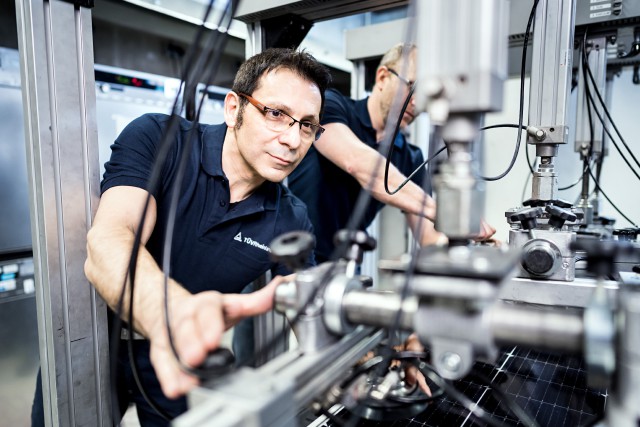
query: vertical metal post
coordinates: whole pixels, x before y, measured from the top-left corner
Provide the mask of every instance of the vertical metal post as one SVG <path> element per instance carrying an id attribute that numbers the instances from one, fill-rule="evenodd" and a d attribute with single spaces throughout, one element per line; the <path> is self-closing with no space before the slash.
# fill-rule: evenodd
<path id="1" fill-rule="evenodd" d="M 437 196 L 436 228 L 448 236 L 450 242 L 457 241 L 463 242 L 480 230 L 481 217 L 484 210 L 484 183 L 476 178 L 479 162 L 474 156 L 480 148 L 474 149 L 474 143 L 485 113 L 502 109 L 504 82 L 507 76 L 508 2 L 499 0 L 442 0 L 434 1 L 416 2 L 419 28 L 426 29 L 418 32 L 417 45 L 425 54 L 418 55 L 418 87 L 416 97 L 416 105 L 419 111 L 424 110 L 428 111 L 431 122 L 442 129 L 442 139 L 446 141 L 449 155 L 448 159 L 440 165 L 439 172 L 433 179 L 433 186 Z"/>
<path id="2" fill-rule="evenodd" d="M 254 346 L 255 350 L 263 349 L 272 342 L 275 337 L 289 328 L 286 318 L 281 314 L 271 311 L 254 318 Z M 245 56 L 248 58 L 263 51 L 266 47 L 264 41 L 264 31 L 263 27 L 259 21 L 247 24 L 248 36 L 245 45 Z M 256 360 L 256 366 L 260 366 L 279 355 L 289 350 L 289 334 L 286 334 L 285 338 L 274 346 L 270 348 L 268 352 L 259 354 Z M 254 282 L 254 290 L 259 290 L 267 284 L 272 275 L 266 274 Z"/>
<path id="3" fill-rule="evenodd" d="M 362 99 L 367 95 L 365 86 L 366 72 L 365 61 L 362 59 L 353 61 L 353 70 L 351 74 L 351 83 L 350 96 L 354 99 Z M 365 252 L 360 271 L 362 275 L 369 276 L 373 281 L 375 287 L 379 284 L 377 264 L 379 260 L 380 248 L 378 250 Z M 384 215 L 384 209 L 375 218 L 366 230 L 369 235 L 379 241 L 381 234 L 380 223 L 381 225 L 381 215 Z"/>
<path id="4" fill-rule="evenodd" d="M 607 73 L 606 69 L 607 65 L 606 38 L 601 36 L 586 39 L 586 45 L 580 48 L 581 56 L 583 47 L 588 52 L 587 63 L 596 85 L 593 85 L 589 76 L 583 65 L 582 57 L 579 58 L 578 77 L 578 88 L 575 151 L 580 153 L 582 160 L 586 162 L 604 155 L 604 128 L 598 117 L 605 118 L 604 109 L 600 103 L 595 92 L 598 91 L 605 99 Z M 584 221 L 587 225 L 592 224 L 598 210 L 598 192 L 594 193 L 593 198 L 590 198 L 590 173 L 586 169 L 583 173 L 581 198 L 576 206 L 583 209 L 585 216 Z M 594 102 L 592 106 L 587 92 Z"/>
<path id="5" fill-rule="evenodd" d="M 529 109 L 529 124 L 546 131 L 543 139 L 529 137 L 528 143 L 536 145 L 536 155 L 541 158 L 539 168 L 533 178 L 532 198 L 538 200 L 555 200 L 557 191 L 557 180 L 552 159 L 557 155 L 559 144 L 568 143 L 569 131 L 567 115 L 572 73 L 573 39 L 575 15 L 575 0 L 540 0 L 536 10 L 531 75 Z"/>
<path id="6" fill-rule="evenodd" d="M 97 204 L 99 189 L 99 175 L 91 21 L 90 10 L 59 0 L 16 0 L 28 165 L 37 304 L 45 420 L 46 425 L 61 426 L 111 426 L 106 306 L 85 278 L 83 268 L 86 257 L 86 234 Z"/>
<path id="7" fill-rule="evenodd" d="M 591 83 L 590 78 L 585 76 L 582 58 L 579 58 L 578 93 L 575 150 L 584 157 L 588 156 L 590 151 L 594 154 L 600 155 L 603 151 L 603 142 L 604 132 L 602 124 L 598 118 L 598 114 L 604 118 L 604 110 L 598 99 L 595 89 L 605 98 L 607 73 L 606 68 L 607 62 L 606 37 L 587 38 L 588 64 L 596 84 L 595 88 Z M 595 102 L 595 106 L 591 107 L 587 94 L 588 87 L 592 98 Z M 592 140 L 594 145 L 590 146 Z"/>

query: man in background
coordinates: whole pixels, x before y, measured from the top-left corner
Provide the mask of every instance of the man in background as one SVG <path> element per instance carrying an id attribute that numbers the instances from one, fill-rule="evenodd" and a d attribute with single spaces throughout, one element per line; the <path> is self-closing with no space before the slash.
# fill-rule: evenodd
<path id="1" fill-rule="evenodd" d="M 417 172 L 401 190 L 392 196 L 384 188 L 384 160 L 378 152 L 378 144 L 387 137 L 384 131 L 395 128 L 387 125 L 390 119 L 394 126 L 398 118 L 389 116 L 396 96 L 406 100 L 415 81 L 416 71 L 416 49 L 414 45 L 398 44 L 389 50 L 382 58 L 375 74 L 375 82 L 370 96 L 360 100 L 353 100 L 332 89 L 327 91 L 325 108 L 321 123 L 326 130 L 322 138 L 313 145 L 299 166 L 288 178 L 288 187 L 307 205 L 316 236 L 316 261 L 323 262 L 330 259 L 334 246 L 333 239 L 336 232 L 346 227 L 362 188 L 370 189 L 372 199 L 361 223 L 356 226 L 364 231 L 386 203 L 404 211 L 409 226 L 415 233 L 420 228 L 421 234 L 415 238 L 423 245 L 446 242 L 446 238 L 435 230 L 433 222 L 426 218 L 435 218 L 435 202 L 422 188 L 426 171 L 424 167 L 420 167 L 424 160 L 421 150 L 408 142 L 401 131 L 393 141 L 394 147 L 389 174 L 389 189 L 395 189 L 412 173 L 419 168 Z M 412 97 L 401 119 L 401 129 L 406 128 L 416 118 L 415 101 Z M 494 229 L 484 222 L 478 239 L 487 238 L 496 233 Z M 425 221 L 419 228 L 417 223 L 421 220 Z"/>

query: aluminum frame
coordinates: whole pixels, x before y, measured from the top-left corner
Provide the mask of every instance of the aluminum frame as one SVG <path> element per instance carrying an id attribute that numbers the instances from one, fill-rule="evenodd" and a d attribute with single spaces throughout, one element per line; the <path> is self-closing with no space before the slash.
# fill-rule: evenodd
<path id="1" fill-rule="evenodd" d="M 106 305 L 85 278 L 83 266 L 86 258 L 86 234 L 97 206 L 99 191 L 99 174 L 93 67 L 93 46 L 90 10 L 59 0 L 16 0 L 28 165 L 31 214 L 45 425 L 50 426 L 111 426 Z"/>

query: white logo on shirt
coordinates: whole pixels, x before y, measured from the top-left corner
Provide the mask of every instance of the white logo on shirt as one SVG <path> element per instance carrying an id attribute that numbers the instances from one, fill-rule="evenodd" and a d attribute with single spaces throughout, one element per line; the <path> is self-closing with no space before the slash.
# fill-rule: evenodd
<path id="1" fill-rule="evenodd" d="M 271 252 L 271 249 L 266 245 L 258 242 L 249 237 L 244 237 L 243 239 L 241 232 L 239 232 L 234 238 L 234 240 L 238 241 L 257 248 L 263 250 L 267 252 Z"/>

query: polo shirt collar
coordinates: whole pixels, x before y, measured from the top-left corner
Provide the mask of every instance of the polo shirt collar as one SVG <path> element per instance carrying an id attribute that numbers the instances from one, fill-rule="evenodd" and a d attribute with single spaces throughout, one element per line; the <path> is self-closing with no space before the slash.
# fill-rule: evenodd
<path id="1" fill-rule="evenodd" d="M 363 127 L 367 128 L 371 131 L 376 132 L 374 131 L 370 116 L 368 111 L 367 104 L 369 97 L 363 99 L 355 101 L 354 109 L 356 116 L 363 126 Z"/>
<path id="2" fill-rule="evenodd" d="M 206 126 L 203 133 L 203 140 L 201 162 L 203 170 L 208 174 L 212 176 L 226 177 L 222 168 L 222 149 L 227 129 L 227 124 L 221 123 L 223 124 Z"/>
<path id="3" fill-rule="evenodd" d="M 367 105 L 369 97 L 361 100 L 355 101 L 354 108 L 356 116 L 363 126 L 375 135 L 375 130 L 373 127 Z M 399 132 L 394 142 L 395 148 L 402 149 L 405 143 L 405 139 L 401 132 Z"/>
<path id="4" fill-rule="evenodd" d="M 226 176 L 222 168 L 222 149 L 227 130 L 227 126 L 224 122 L 223 124 L 206 126 L 203 133 L 202 158 L 201 163 L 203 170 L 211 176 L 225 178 Z M 254 193 L 248 198 L 251 200 L 250 205 L 259 210 L 263 208 L 266 210 L 275 210 L 277 207 L 281 189 L 277 183 L 266 181 L 254 191 Z"/>

